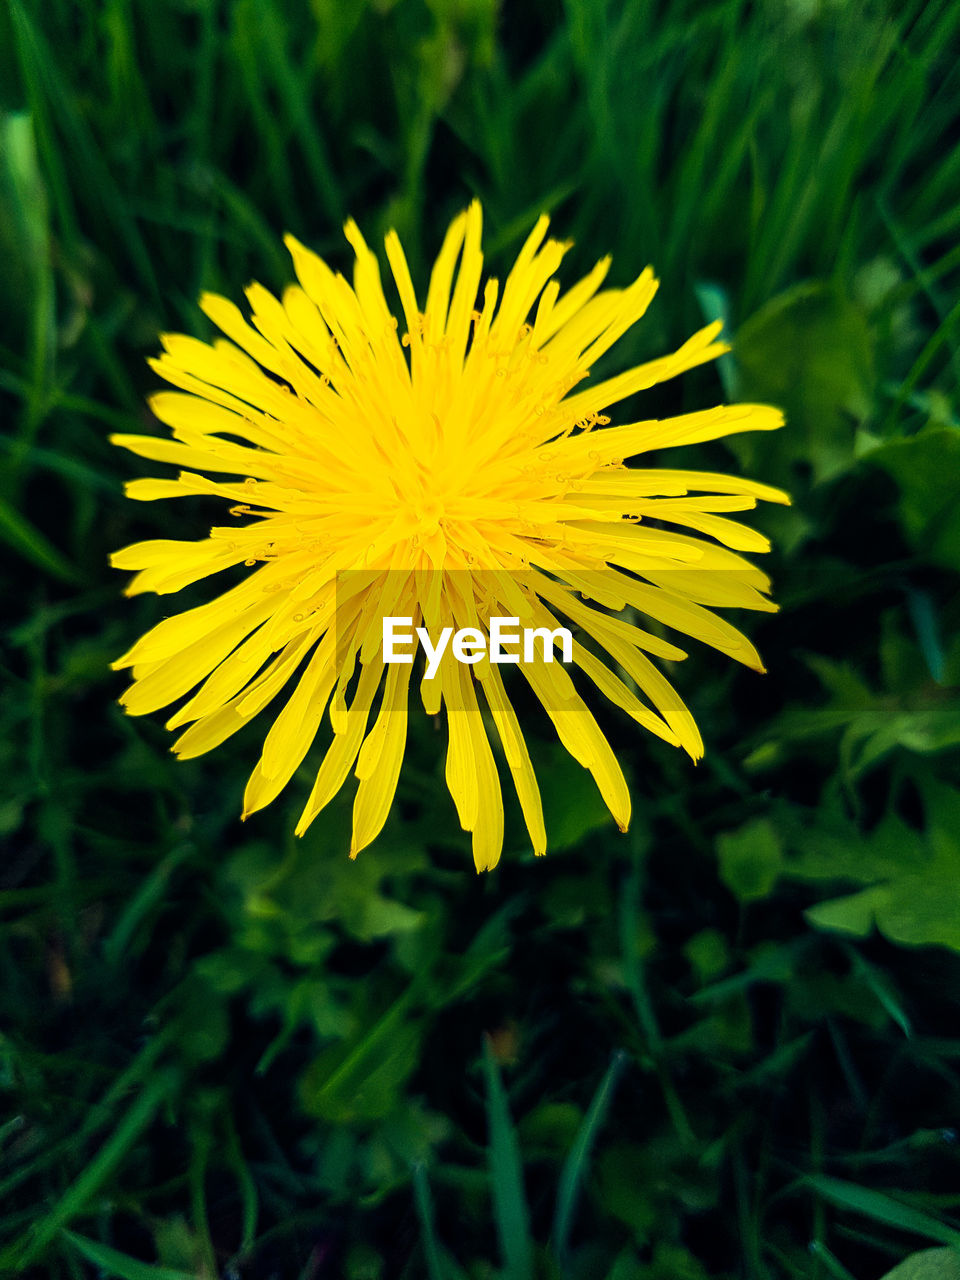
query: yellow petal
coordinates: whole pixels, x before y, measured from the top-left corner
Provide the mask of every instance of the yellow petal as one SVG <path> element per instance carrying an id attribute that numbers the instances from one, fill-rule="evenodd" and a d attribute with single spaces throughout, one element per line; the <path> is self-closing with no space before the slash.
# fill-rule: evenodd
<path id="1" fill-rule="evenodd" d="M 325 641 L 318 646 L 304 673 L 267 736 L 261 758 L 248 781 L 244 796 L 243 818 L 248 816 L 272 801 L 288 783 L 304 758 L 316 735 L 335 680 L 335 670 L 331 661 L 333 646 Z"/>
<path id="2" fill-rule="evenodd" d="M 541 347 L 570 321 L 593 297 L 607 275 L 612 259 L 608 256 L 599 260 L 590 273 L 559 297 L 559 288 L 546 290 L 535 321 L 533 338 L 535 346 Z"/>
<path id="3" fill-rule="evenodd" d="M 316 816 L 341 788 L 360 750 L 372 704 L 383 673 L 383 665 L 378 661 L 362 667 L 354 699 L 346 713 L 343 729 L 334 738 L 322 762 L 306 805 L 297 824 L 296 835 L 302 835 Z"/>
<path id="4" fill-rule="evenodd" d="M 626 831 L 629 824 L 631 809 L 629 791 L 620 765 L 591 713 L 577 693 L 564 669 L 557 664 L 537 664 L 521 664 L 520 669 L 541 702 L 554 725 L 562 744 L 575 759 L 591 772 L 603 799 L 621 830 Z"/>
<path id="5" fill-rule="evenodd" d="M 270 612 L 270 601 L 261 601 L 258 606 L 227 620 L 202 638 L 156 666 L 143 679 L 135 681 L 124 693 L 120 700 L 129 715 L 147 714 L 167 705 L 179 698 L 206 677 Z"/>
<path id="6" fill-rule="evenodd" d="M 232 301 L 212 293 L 203 293 L 199 301 L 200 307 L 221 330 L 263 367 L 284 376 L 284 367 L 276 349 L 249 325 L 238 307 Z"/>
<path id="7" fill-rule="evenodd" d="M 394 798 L 406 743 L 408 696 L 411 666 L 392 664 L 387 673 L 380 712 L 373 728 L 360 749 L 355 775 L 360 779 L 353 810 L 353 833 L 350 856 L 355 857 L 359 851 L 370 844 L 382 830 Z"/>
<path id="8" fill-rule="evenodd" d="M 431 273 L 425 312 L 425 337 L 428 342 L 438 342 L 444 331 L 450 299 L 450 292 L 456 260 L 459 254 L 464 237 L 468 216 L 464 211 L 452 221 L 447 231 L 441 248 Z"/>
<path id="9" fill-rule="evenodd" d="M 446 326 L 446 334 L 451 346 L 451 358 L 458 363 L 462 361 L 468 339 L 471 314 L 473 310 L 482 273 L 483 259 L 481 251 L 482 217 L 480 202 L 474 199 L 467 212 L 462 256 Z"/>
<path id="10" fill-rule="evenodd" d="M 189 759 L 200 755 L 219 745 L 247 723 L 266 706 L 287 682 L 300 663 L 313 638 L 306 636 L 291 644 L 250 684 L 228 702 L 200 718 L 175 741 L 171 749 L 180 759 Z M 185 722 L 180 716 L 174 716 L 165 724 L 169 730 Z"/>
<path id="11" fill-rule="evenodd" d="M 448 754 L 448 784 L 456 805 L 463 829 L 471 832 L 474 861 L 478 872 L 491 869 L 497 864 L 502 850 L 504 819 L 502 796 L 495 762 L 477 702 L 473 679 L 468 668 L 454 661 L 449 668 L 449 685 L 446 697 L 451 750 Z M 451 751 L 456 761 L 451 769 Z"/>
<path id="12" fill-rule="evenodd" d="M 535 855 L 540 857 L 546 853 L 547 842 L 540 791 L 524 737 L 512 705 L 507 697 L 497 667 L 488 665 L 481 686 L 502 743 L 506 760 L 512 774 L 519 801 Z"/>
<path id="13" fill-rule="evenodd" d="M 724 493 L 742 493 L 764 500 L 789 505 L 791 499 L 787 493 L 772 486 L 742 477 L 710 472 L 677 470 L 656 468 L 605 471 L 592 478 L 583 481 L 579 487 L 584 493 L 635 496 L 662 495 L 679 495 L 698 491 Z"/>

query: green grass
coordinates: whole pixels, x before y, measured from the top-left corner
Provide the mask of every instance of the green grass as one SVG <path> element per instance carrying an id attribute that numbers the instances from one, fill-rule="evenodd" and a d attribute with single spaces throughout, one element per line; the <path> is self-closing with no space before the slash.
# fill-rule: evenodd
<path id="1" fill-rule="evenodd" d="M 317 0 L 5 1 L 0 7 L 0 540 L 4 550 L 3 699 L 0 705 L 0 1272 L 53 1277 L 276 1276 L 469 1280 L 871 1280 L 921 1249 L 958 1247 L 960 884 L 960 408 L 957 397 L 960 260 L 960 11 L 952 2 L 676 0 L 661 3 Z M 480 195 L 491 271 L 502 271 L 541 209 L 576 243 L 564 280 L 612 251 L 616 284 L 652 261 L 663 283 L 654 306 L 616 356 L 621 363 L 661 351 L 721 314 L 735 343 L 733 356 L 642 399 L 647 417 L 743 396 L 782 404 L 787 430 L 686 452 L 690 464 L 743 470 L 794 492 L 793 508 L 762 513 L 781 614 L 747 622 L 769 669 L 764 678 L 697 656 L 675 675 L 703 728 L 708 754 L 697 770 L 611 715 L 603 720 L 631 778 L 637 816 L 628 838 L 616 834 L 580 770 L 557 753 L 534 717 L 528 730 L 544 786 L 551 854 L 535 865 L 512 813 L 502 866 L 479 880 L 447 796 L 434 730 L 415 716 L 399 803 L 382 838 L 353 865 L 345 859 L 346 801 L 298 842 L 291 834 L 310 764 L 280 801 L 242 827 L 236 819 L 257 733 L 196 762 L 174 763 L 160 721 L 124 718 L 109 663 L 168 607 L 154 598 L 124 599 L 107 553 L 140 537 L 202 535 L 203 504 L 133 510 L 120 483 L 143 469 L 106 444 L 109 431 L 139 429 L 160 331 L 207 332 L 198 293 L 287 283 L 286 229 L 346 267 L 341 221 L 354 215 L 372 244 L 395 225 L 421 284 L 450 215 Z"/>

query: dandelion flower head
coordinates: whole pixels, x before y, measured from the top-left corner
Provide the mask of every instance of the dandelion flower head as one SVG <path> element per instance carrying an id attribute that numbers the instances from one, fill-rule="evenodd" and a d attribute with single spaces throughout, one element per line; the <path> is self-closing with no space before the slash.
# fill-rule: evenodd
<path id="1" fill-rule="evenodd" d="M 121 700 L 128 714 L 148 714 L 186 699 L 167 721 L 178 757 L 191 758 L 215 748 L 285 694 L 245 790 L 244 817 L 271 802 L 291 780 L 319 735 L 324 748 L 297 830 L 300 835 L 355 773 L 351 857 L 376 838 L 393 804 L 406 743 L 413 683 L 426 713 L 446 717 L 445 778 L 479 870 L 495 866 L 504 840 L 501 777 L 511 776 L 535 854 L 545 853 L 547 838 L 538 784 L 507 682 L 494 662 L 444 663 L 431 680 L 415 665 L 382 661 L 382 618 L 404 615 L 434 631 L 448 624 L 487 631 L 491 617 L 514 616 L 530 627 L 574 627 L 573 663 L 522 663 L 511 676 L 528 684 L 567 751 L 591 774 L 618 826 L 627 829 L 631 801 L 621 765 L 580 691 L 599 693 L 651 734 L 699 759 L 704 747 L 693 717 L 654 660 L 680 660 L 686 653 L 660 636 L 663 626 L 763 670 L 752 642 L 713 610 L 719 607 L 771 610 L 768 577 L 740 554 L 768 551 L 768 540 L 729 514 L 788 497 L 778 489 L 740 477 L 650 465 L 650 452 L 783 424 L 773 407 L 737 403 L 661 420 L 609 425 L 612 405 L 724 353 L 719 323 L 709 324 L 673 353 L 598 381 L 591 368 L 646 311 L 658 286 L 649 267 L 626 288 L 603 288 L 609 258 L 563 293 L 555 275 L 569 244 L 546 238 L 548 219 L 540 217 L 503 283 L 483 277 L 480 204 L 474 202 L 448 228 L 421 308 L 397 233 L 384 241 L 400 313 L 390 310 L 376 257 L 352 220 L 344 230 L 355 255 L 352 284 L 290 235 L 286 239 L 299 281 L 278 298 L 256 283 L 246 290 L 250 317 L 225 298 L 207 293 L 199 304 L 224 336 L 210 342 L 168 334 L 154 371 L 175 388 L 152 395 L 150 408 L 173 436 L 117 435 L 112 440 L 143 457 L 181 469 L 175 478 L 131 480 L 127 495 L 145 501 L 203 494 L 226 501 L 230 516 L 200 540 L 148 540 L 114 554 L 114 566 L 135 572 L 126 592 L 170 594 L 218 574 L 235 571 L 219 596 L 160 621 L 113 665 L 132 669 L 133 680 Z"/>

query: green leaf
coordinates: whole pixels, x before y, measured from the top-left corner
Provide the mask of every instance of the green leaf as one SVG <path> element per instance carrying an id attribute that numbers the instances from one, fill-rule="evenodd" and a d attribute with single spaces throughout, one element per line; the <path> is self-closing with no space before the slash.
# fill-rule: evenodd
<path id="1" fill-rule="evenodd" d="M 417 929 L 424 921 L 424 914 L 397 901 L 372 892 L 366 900 L 365 909 L 359 914 L 354 927 L 354 931 L 358 937 L 364 940 L 379 938 L 394 934 Z"/>
<path id="2" fill-rule="evenodd" d="M 950 1248 L 939 1248 L 920 1251 L 911 1255 L 884 1276 L 881 1280 L 960 1280 L 960 1253 Z"/>
<path id="3" fill-rule="evenodd" d="M 840 779 L 850 790 L 857 778 L 893 753 L 903 750 L 923 755 L 935 754 L 960 744 L 960 708 L 956 699 L 932 682 L 918 640 L 901 629 L 902 616 L 884 615 L 879 650 L 884 688 L 873 691 L 854 664 L 810 655 L 805 660 L 831 696 L 828 704 L 819 707 L 795 706 L 779 714 L 770 739 L 752 750 L 746 764 L 750 768 L 768 768 L 781 761 L 786 744 L 829 738 L 839 745 Z M 944 655 L 944 673 L 951 671 L 952 654 Z"/>
<path id="4" fill-rule="evenodd" d="M 382 1118 L 390 1113 L 397 1104 L 403 1086 L 417 1064 L 424 1028 L 421 1020 L 412 1016 L 412 1006 L 419 997 L 419 987 L 414 981 L 372 1025 L 363 1028 L 355 1040 L 346 1046 L 337 1045 L 316 1058 L 302 1079 L 300 1092 L 303 1105 L 310 1114 L 341 1124 Z"/>
<path id="5" fill-rule="evenodd" d="M 702 985 L 715 980 L 730 964 L 730 955 L 726 937 L 718 930 L 709 928 L 700 931 L 688 940 L 684 947 L 684 954 Z"/>
<path id="6" fill-rule="evenodd" d="M 845 897 L 826 901 L 808 909 L 804 914 L 809 922 L 820 928 L 846 933 L 858 937 L 866 937 L 873 929 L 878 911 L 883 909 L 889 902 L 889 888 L 885 886 L 876 886 Z"/>
<path id="7" fill-rule="evenodd" d="M 629 1228 L 638 1243 L 645 1244 L 657 1223 L 658 1207 L 657 1198 L 662 1172 L 651 1169 L 651 1150 L 624 1142 L 604 1149 L 597 1162 L 597 1171 L 600 1197 L 605 1210 Z"/>
<path id="8" fill-rule="evenodd" d="M 549 753 L 546 761 L 539 763 L 537 771 L 542 797 L 550 851 L 556 852 L 576 846 L 592 831 L 609 827 L 611 819 L 591 775 L 564 751 L 557 749 Z"/>
<path id="9" fill-rule="evenodd" d="M 780 873 L 782 861 L 782 850 L 779 836 L 769 819 L 759 818 L 747 823 L 736 831 L 722 834 L 716 839 L 721 879 L 740 901 L 746 902 L 764 898 L 772 891 Z"/>
<path id="10" fill-rule="evenodd" d="M 815 481 L 825 480 L 848 468 L 854 461 L 855 427 L 870 411 L 874 381 L 872 340 L 865 315 L 855 304 L 826 282 L 801 283 L 770 301 L 742 325 L 735 338 L 733 353 L 739 370 L 741 398 L 775 404 L 785 409 L 787 426 L 763 439 L 747 436 L 731 438 L 729 446 L 749 471 L 762 471 L 766 479 L 789 486 L 795 482 L 794 464 L 809 464 Z"/>
<path id="11" fill-rule="evenodd" d="M 345 856 L 348 844 L 349 819 L 345 818 L 345 797 L 339 797 L 332 809 L 329 824 L 317 824 L 279 866 L 270 848 L 257 844 L 241 849 L 226 869 L 225 877 L 232 890 L 243 897 L 243 908 L 258 932 L 266 921 L 266 936 L 278 942 L 283 937 L 288 959 L 298 963 L 319 962 L 327 951 L 329 936 L 319 925 L 334 921 L 361 943 L 416 931 L 424 922 L 425 914 L 384 892 L 385 881 L 401 869 L 408 872 L 425 861 L 422 851 L 405 844 L 391 847 L 388 832 L 381 838 L 377 858 L 350 860 Z M 323 859 L 323 875 L 317 875 L 318 859 Z"/>
<path id="12" fill-rule="evenodd" d="M 950 427 L 930 427 L 906 439 L 889 442 L 865 455 L 867 461 L 884 469 L 893 477 L 899 489 L 899 511 L 905 532 L 911 544 L 924 558 L 953 570 L 960 568 L 960 431 Z"/>
<path id="13" fill-rule="evenodd" d="M 922 833 L 907 825 L 891 812 L 867 835 L 862 834 L 850 820 L 838 816 L 812 824 L 785 819 L 787 843 L 797 851 L 785 860 L 784 873 L 797 878 L 815 880 L 855 880 L 865 886 L 856 893 L 830 898 L 808 909 L 805 916 L 815 927 L 865 938 L 875 926 L 891 941 L 904 945 L 942 945 L 960 951 L 960 918 L 955 907 L 956 884 L 960 881 L 960 791 L 928 778 L 921 787 L 926 821 Z"/>
<path id="14" fill-rule="evenodd" d="M 198 978 L 189 977 L 184 984 L 180 996 L 177 1040 L 179 1048 L 187 1060 L 197 1063 L 211 1062 L 220 1056 L 228 1046 L 230 1038 L 230 1027 L 228 1011 L 223 997 L 211 990 L 208 984 Z"/>
<path id="15" fill-rule="evenodd" d="M 85 1259 L 100 1268 L 102 1274 L 124 1280 L 196 1280 L 196 1273 L 183 1271 L 145 1263 L 106 1245 L 69 1231 L 64 1231 L 63 1235 Z"/>

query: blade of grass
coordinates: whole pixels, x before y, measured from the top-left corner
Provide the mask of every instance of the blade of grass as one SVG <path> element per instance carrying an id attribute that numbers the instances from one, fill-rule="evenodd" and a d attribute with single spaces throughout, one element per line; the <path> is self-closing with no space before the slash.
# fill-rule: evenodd
<path id="1" fill-rule="evenodd" d="M 851 1273 L 847 1270 L 824 1244 L 819 1241 L 812 1241 L 809 1247 L 811 1254 L 821 1262 L 828 1273 L 835 1280 L 855 1280 Z"/>
<path id="2" fill-rule="evenodd" d="M 76 413 L 102 422 L 116 430 L 129 432 L 138 429 L 141 421 L 135 416 L 121 412 L 86 397 L 49 387 L 47 391 L 47 407 Z M 29 383 L 8 370 L 0 370 L 0 389 L 24 398 L 29 392 Z M 86 469 L 83 474 L 84 483 L 98 486 L 105 491 L 113 488 L 112 482 L 99 473 Z M 0 447 L 9 450 L 12 446 L 8 437 L 0 437 Z M 76 474 L 67 470 L 70 461 L 64 458 L 60 469 L 65 475 Z M 47 459 L 50 455 L 50 451 L 39 449 L 36 456 Z"/>
<path id="3" fill-rule="evenodd" d="M 318 1091 L 318 1098 L 323 1099 L 349 1090 L 368 1068 L 370 1061 L 380 1053 L 412 1006 L 420 997 L 426 984 L 427 973 L 420 973 L 349 1051 Z M 261 1059 L 257 1067 L 257 1074 L 263 1074 L 269 1065 L 269 1060 Z"/>
<path id="4" fill-rule="evenodd" d="M 692 1144 L 694 1136 L 686 1111 L 663 1061 L 662 1050 L 662 1038 L 643 979 L 642 961 L 637 944 L 636 922 L 640 912 L 640 879 L 639 866 L 635 864 L 625 881 L 623 891 L 619 897 L 619 932 L 625 979 L 632 998 L 641 1034 L 645 1042 L 645 1047 L 659 1080 L 669 1114 L 677 1135 L 685 1145 Z"/>
<path id="5" fill-rule="evenodd" d="M 339 186 L 334 175 L 325 143 L 316 123 L 324 117 L 311 108 L 309 82 L 294 66 L 286 49 L 283 28 L 276 10 L 270 0 L 261 0 L 258 10 L 262 55 L 270 67 L 274 86 L 287 114 L 291 133 L 299 140 L 309 177 L 329 218 L 339 224 L 345 218 Z"/>
<path id="6" fill-rule="evenodd" d="M 24 451 L 33 439 L 42 419 L 46 389 L 51 380 L 55 334 L 55 295 L 51 264 L 48 209 L 45 189 L 40 174 L 33 122 L 24 112 L 0 117 L 0 233 L 5 222 L 13 223 L 10 232 L 1 239 L 4 254 L 15 259 L 26 295 L 24 314 L 27 320 L 29 378 L 25 385 L 23 421 L 5 481 L 11 485 Z"/>
<path id="7" fill-rule="evenodd" d="M 292 275 L 290 260 L 281 247 L 276 231 L 248 197 L 222 171 L 203 166 L 191 169 L 185 176 L 186 185 L 206 200 L 218 200 L 228 220 L 234 224 L 230 234 L 240 242 L 254 246 L 278 286 L 289 281 Z"/>
<path id="8" fill-rule="evenodd" d="M 533 1247 L 523 1180 L 523 1170 L 517 1138 L 511 1119 L 506 1095 L 490 1039 L 485 1034 L 483 1045 L 483 1061 L 485 1078 L 489 1142 L 488 1151 L 489 1172 L 495 1219 L 503 1257 L 505 1280 L 533 1280 Z"/>
<path id="9" fill-rule="evenodd" d="M 245 1257 L 251 1248 L 256 1237 L 256 1231 L 259 1214 L 259 1197 L 257 1187 L 242 1149 L 234 1115 L 232 1111 L 228 1115 L 226 1162 L 234 1174 L 239 1188 L 242 1210 L 241 1242 L 239 1252 L 241 1258 Z"/>
<path id="10" fill-rule="evenodd" d="M 892 986 L 890 979 L 864 958 L 856 948 L 846 945 L 844 949 L 850 961 L 853 973 L 863 979 L 881 1006 L 908 1038 L 913 1034 L 909 1018 Z M 909 598 L 916 593 L 907 593 Z"/>
<path id="11" fill-rule="evenodd" d="M 465 1280 L 465 1273 L 447 1254 L 440 1244 L 436 1232 L 434 1209 L 425 1167 L 422 1161 L 416 1161 L 412 1167 L 415 1203 L 421 1226 L 422 1243 L 427 1269 L 428 1280 Z"/>
<path id="12" fill-rule="evenodd" d="M 906 593 L 909 615 L 915 631 L 920 649 L 932 678 L 938 684 L 943 683 L 945 671 L 945 657 L 940 635 L 939 621 L 934 600 L 928 591 L 908 587 Z"/>
<path id="13" fill-rule="evenodd" d="M 83 1171 L 67 1189 L 53 1209 L 38 1221 L 27 1237 L 11 1244 L 0 1257 L 0 1268 L 14 1261 L 22 1269 L 32 1264 L 70 1221 L 84 1212 L 88 1204 L 132 1148 L 141 1134 L 151 1122 L 162 1104 L 172 1093 L 179 1080 L 179 1072 L 170 1067 L 159 1071 L 148 1080 L 142 1092 L 135 1100 L 113 1132 Z"/>
<path id="14" fill-rule="evenodd" d="M 18 511 L 5 500 L 0 498 L 0 539 L 35 566 L 62 582 L 75 585 L 81 583 L 83 579 L 79 570 L 37 529 Z"/>
<path id="15" fill-rule="evenodd" d="M 119 963 L 144 918 L 163 897 L 171 877 L 180 864 L 194 853 L 195 847 L 190 843 L 185 843 L 170 851 L 145 879 L 136 893 L 121 913 L 103 948 L 106 961 L 114 968 Z"/>
<path id="16" fill-rule="evenodd" d="M 733 1155 L 732 1167 L 736 1200 L 736 1209 L 740 1241 L 747 1280 L 767 1280 L 763 1259 L 762 1224 L 758 1202 L 762 1191 L 753 1175 L 753 1168 L 744 1152 L 742 1143 L 738 1143 Z"/>
<path id="17" fill-rule="evenodd" d="M 579 1128 L 561 1171 L 552 1235 L 556 1252 L 562 1266 L 565 1259 L 579 1191 L 596 1137 L 610 1104 L 620 1075 L 627 1061 L 627 1055 L 619 1049 L 614 1055 Z"/>
<path id="18" fill-rule="evenodd" d="M 960 1230 L 939 1221 L 927 1213 L 903 1203 L 892 1196 L 824 1175 L 817 1175 L 803 1179 L 799 1185 L 808 1188 L 837 1208 L 860 1214 L 876 1222 L 913 1234 L 919 1235 L 946 1245 L 960 1248 Z"/>
<path id="19" fill-rule="evenodd" d="M 917 357 L 903 382 L 882 426 L 880 434 L 884 436 L 892 435 L 894 425 L 901 409 L 939 351 L 952 337 L 954 329 L 960 325 L 960 301 L 958 301 L 927 342 Z"/>
<path id="20" fill-rule="evenodd" d="M 83 1123 L 65 1139 L 46 1149 L 34 1159 L 0 1182 L 0 1199 L 5 1198 L 13 1189 L 38 1171 L 51 1165 L 72 1151 L 76 1151 L 93 1133 L 104 1124 L 119 1101 L 129 1089 L 150 1072 L 171 1039 L 172 1026 L 148 1042 L 130 1064 L 115 1080 L 102 1099 L 87 1111 Z"/>
<path id="21" fill-rule="evenodd" d="M 191 1156 L 188 1172 L 188 1182 L 190 1193 L 191 1218 L 196 1237 L 198 1254 L 202 1260 L 204 1273 L 214 1276 L 217 1271 L 215 1253 L 210 1231 L 206 1186 L 206 1180 L 212 1139 L 209 1126 L 209 1117 L 204 1117 L 190 1127 Z"/>
<path id="22" fill-rule="evenodd" d="M 260 8 L 247 0 L 239 0 L 230 10 L 231 32 L 231 49 L 235 65 L 231 70 L 232 75 L 238 68 L 247 106 L 252 115 L 256 133 L 259 137 L 275 199 L 288 226 L 299 224 L 298 207 L 294 192 L 290 165 L 286 161 L 288 145 L 279 128 L 269 100 L 269 89 L 265 82 L 262 49 L 264 38 L 260 23 Z"/>
<path id="23" fill-rule="evenodd" d="M 48 151 L 45 173 L 49 173 L 51 164 L 64 175 L 57 182 L 68 187 L 71 180 L 63 173 L 62 156 L 70 154 L 83 176 L 83 191 L 110 225 L 138 273 L 142 284 L 154 300 L 160 299 L 160 292 L 149 253 L 99 146 L 71 93 L 68 80 L 62 74 L 49 44 L 31 21 L 20 0 L 9 0 L 24 81 L 31 85 L 31 98 L 49 104 L 50 112 L 60 131 L 65 145 L 58 149 L 54 144 Z"/>

